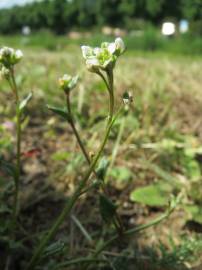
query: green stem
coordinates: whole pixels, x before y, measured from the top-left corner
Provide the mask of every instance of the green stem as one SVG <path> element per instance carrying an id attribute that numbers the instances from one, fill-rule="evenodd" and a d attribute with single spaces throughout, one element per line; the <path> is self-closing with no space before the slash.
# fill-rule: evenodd
<path id="1" fill-rule="evenodd" d="M 10 72 L 11 70 L 11 81 L 12 87 L 11 85 L 14 95 L 15 95 L 16 103 L 20 102 L 19 101 L 18 90 L 17 85 L 15 80 L 14 69 L 15 68 L 11 68 Z"/>
<path id="2" fill-rule="evenodd" d="M 108 122 L 109 124 L 112 118 L 113 118 L 114 108 L 114 91 L 113 87 L 114 89 L 113 76 L 113 70 L 110 69 L 106 71 L 107 73 L 107 79 L 105 77 L 102 73 L 103 72 L 98 71 L 97 73 L 103 80 L 106 86 L 109 93 L 110 100 L 109 101 L 109 117 Z M 108 81 L 106 80 L 108 79 Z"/>
<path id="3" fill-rule="evenodd" d="M 66 102 L 68 113 L 68 121 L 71 126 L 72 129 L 74 134 L 81 149 L 89 165 L 90 165 L 91 161 L 85 148 L 78 132 L 75 126 L 71 110 L 70 100 L 69 93 L 67 93 L 66 96 Z"/>
<path id="4" fill-rule="evenodd" d="M 111 159 L 110 164 L 107 170 L 106 176 L 107 178 L 108 174 L 113 166 L 118 152 L 120 144 L 123 134 L 125 126 L 125 116 L 121 121 L 120 128 L 119 126 L 119 131 L 117 137 L 117 141 L 116 139 L 115 145 L 113 150 Z"/>
<path id="5" fill-rule="evenodd" d="M 90 166 L 91 161 L 86 150 L 84 145 L 77 130 L 75 126 L 73 117 L 71 109 L 70 98 L 70 92 L 67 92 L 66 95 L 66 102 L 68 114 L 68 121 L 71 126 L 71 127 L 83 154 L 87 161 Z M 112 76 L 111 84 L 110 82 L 110 78 L 107 79 L 109 79 L 109 83 L 108 83 L 103 74 L 100 71 L 96 73 L 104 80 L 102 81 L 104 81 L 109 93 L 109 94 L 112 92 L 113 94 L 113 71 L 111 75 L 109 73 L 109 76 Z M 118 232 L 122 231 L 123 229 L 122 223 L 120 218 L 118 214 L 116 213 L 115 221 L 113 218 L 113 223 Z M 111 99 L 112 99 L 115 97 L 112 95 L 108 95 L 110 96 L 110 104 L 109 102 L 110 110 L 110 115 L 108 119 L 109 122 L 108 123 L 110 122 L 113 116 L 114 108 L 112 107 L 114 103 Z M 105 194 L 107 194 L 107 191 L 104 185 L 104 183 L 103 182 L 101 186 Z M 88 190 L 92 188 L 91 186 L 90 188 L 86 188 L 86 189 L 82 191 L 82 194 L 87 192 Z M 93 172 L 96 178 L 98 179 L 97 174 L 95 170 L 93 170 Z"/>
<path id="6" fill-rule="evenodd" d="M 17 150 L 16 159 L 17 157 L 16 165 L 15 182 L 15 187 L 14 202 L 14 206 L 13 213 L 16 220 L 17 213 L 18 211 L 18 207 L 19 201 L 18 203 L 19 187 L 20 176 L 21 158 L 21 114 L 19 110 L 19 103 L 16 104 L 16 108 L 17 126 Z"/>
<path id="7" fill-rule="evenodd" d="M 60 263 L 57 267 L 56 265 L 56 269 L 55 267 L 54 270 L 58 269 L 61 270 L 61 268 L 69 266 L 74 264 L 87 263 L 93 262 L 96 263 L 107 263 L 107 260 L 101 259 L 103 260 L 97 259 L 93 259 L 83 258 L 79 258 L 77 259 L 73 259 L 66 262 Z"/>
<path id="8" fill-rule="evenodd" d="M 19 187 L 20 176 L 21 158 L 21 113 L 19 109 L 19 105 L 20 103 L 18 94 L 18 90 L 17 85 L 15 79 L 14 73 L 14 69 L 12 67 L 11 72 L 11 76 L 10 80 L 8 80 L 10 86 L 15 96 L 16 108 L 16 130 L 17 136 L 16 155 L 16 170 L 14 178 L 15 184 L 14 200 L 13 213 L 13 226 L 15 227 L 14 223 L 15 225 L 18 210 L 18 206 L 19 202 L 18 203 Z"/>
<path id="9" fill-rule="evenodd" d="M 113 71 L 114 70 L 110 69 L 108 70 L 107 71 L 107 75 L 109 83 L 109 91 L 110 99 L 110 103 L 109 108 L 110 106 L 109 119 L 109 124 L 112 118 L 113 118 L 114 108 L 114 84 Z"/>
<path id="10" fill-rule="evenodd" d="M 169 217 L 171 213 L 172 213 L 174 209 L 172 208 L 173 209 L 169 209 L 164 213 L 155 219 L 148 223 L 141 225 L 138 226 L 134 228 L 128 230 L 124 232 L 122 236 L 129 236 L 133 234 L 137 233 L 150 227 L 154 226 L 158 224 L 168 217 Z M 101 245 L 89 259 L 94 259 L 106 248 L 111 245 L 114 241 L 118 240 L 120 236 L 118 235 L 116 235 L 114 236 L 103 244 L 104 245 Z M 87 268 L 88 270 L 89 265 L 88 263 L 86 270 Z"/>
<path id="11" fill-rule="evenodd" d="M 94 170 L 97 163 L 105 146 L 106 143 L 109 136 L 110 131 L 113 125 L 113 124 L 118 116 L 119 112 L 118 112 L 107 127 L 105 134 L 104 139 L 101 145 L 97 154 L 90 165 L 90 166 L 87 172 L 82 180 L 79 184 L 72 196 L 67 202 L 61 213 L 47 234 L 42 239 L 39 245 L 35 251 L 33 256 L 30 261 L 26 269 L 29 270 L 33 270 L 38 262 L 40 258 L 40 257 L 49 241 L 53 237 L 64 220 L 70 213 L 71 210 L 80 196 L 81 193 L 91 174 Z"/>

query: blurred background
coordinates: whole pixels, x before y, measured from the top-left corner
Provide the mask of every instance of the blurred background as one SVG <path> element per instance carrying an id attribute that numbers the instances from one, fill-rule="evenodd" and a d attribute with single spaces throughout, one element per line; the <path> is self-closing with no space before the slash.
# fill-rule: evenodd
<path id="1" fill-rule="evenodd" d="M 27 45 L 31 43 L 36 45 L 43 44 L 50 49 L 59 48 L 64 45 L 63 40 L 55 40 L 53 35 L 66 35 L 65 44 L 67 39 L 73 40 L 86 39 L 98 39 L 101 35 L 112 36 L 125 36 L 128 49 L 145 50 L 162 50 L 172 52 L 179 52 L 187 54 L 195 54 L 202 53 L 202 1 L 200 0 L 112 0 L 35 0 L 0 0 L 0 34 L 11 35 L 20 34 L 31 37 L 20 41 Z M 40 38 L 39 32 L 43 35 L 43 39 L 39 40 Z"/>

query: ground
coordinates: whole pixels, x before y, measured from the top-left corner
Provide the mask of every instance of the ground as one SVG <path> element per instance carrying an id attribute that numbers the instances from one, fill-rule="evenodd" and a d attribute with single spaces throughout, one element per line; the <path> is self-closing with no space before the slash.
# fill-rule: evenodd
<path id="1" fill-rule="evenodd" d="M 165 53 L 139 53 L 130 50 L 122 56 L 115 69 L 115 86 L 116 108 L 122 103 L 122 95 L 126 90 L 132 92 L 134 101 L 129 111 L 117 121 L 111 133 L 110 138 L 103 155 L 113 163 L 107 175 L 106 186 L 111 198 L 118 205 L 118 212 L 126 229 L 146 223 L 164 212 L 171 193 L 175 195 L 182 191 L 184 199 L 171 216 L 158 225 L 129 238 L 121 238 L 107 249 L 100 258 L 108 261 L 107 267 L 96 265 L 91 269 L 137 269 L 179 269 L 199 269 L 202 262 L 200 249 L 202 245 L 201 235 L 202 229 L 200 218 L 190 210 L 190 205 L 200 209 L 201 202 L 201 174 L 202 112 L 201 108 L 202 102 L 201 88 L 202 82 L 202 58 L 195 56 L 169 55 Z M 61 50 L 49 51 L 42 48 L 24 48 L 24 58 L 16 70 L 16 79 L 21 89 L 20 95 L 25 97 L 30 91 L 34 94 L 28 106 L 23 124 L 23 133 L 22 156 L 23 161 L 20 193 L 21 211 L 19 219 L 20 229 L 17 237 L 23 238 L 22 246 L 16 254 L 15 269 L 22 269 L 24 260 L 31 255 L 33 247 L 60 212 L 66 199 L 72 193 L 88 166 L 82 155 L 70 128 L 66 121 L 47 109 L 47 104 L 64 106 L 64 94 L 58 87 L 58 78 L 65 73 L 81 76 L 77 88 L 73 89 L 71 97 L 74 115 L 78 129 L 89 153 L 95 153 L 101 141 L 108 109 L 108 96 L 103 83 L 96 75 L 87 71 L 78 46 L 69 45 Z M 64 243 L 64 248 L 49 258 L 48 269 L 55 269 L 56 262 L 60 263 L 64 260 L 81 256 L 85 257 L 94 248 L 96 239 L 108 239 L 114 230 L 112 225 L 103 223 L 99 213 L 98 200 L 99 191 L 95 188 L 81 198 L 72 211 L 71 218 L 62 225 L 55 239 L 56 240 Z M 0 88 L 0 113 L 1 117 L 0 130 L 0 149 L 3 156 L 7 161 L 13 162 L 15 153 L 15 134 L 13 99 L 7 84 L 2 81 Z M 133 195 L 133 191 L 145 186 L 159 184 L 164 193 L 149 197 L 149 201 L 144 199 L 151 194 L 143 193 Z M 167 203 L 158 203 L 162 198 L 162 194 Z M 5 172 L 0 172 L 2 180 L 6 177 Z M 73 265 L 71 269 L 83 269 Z M 9 204 L 9 196 L 4 200 Z M 62 266 L 56 269 L 68 269 Z"/>

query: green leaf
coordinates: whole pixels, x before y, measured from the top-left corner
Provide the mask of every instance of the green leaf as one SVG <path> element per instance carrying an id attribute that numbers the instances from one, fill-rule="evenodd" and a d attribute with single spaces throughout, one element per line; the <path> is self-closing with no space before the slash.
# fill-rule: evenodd
<path id="1" fill-rule="evenodd" d="M 167 204 L 169 200 L 169 196 L 172 190 L 171 186 L 165 183 L 161 183 L 157 184 L 149 185 L 145 187 L 138 188 L 131 192 L 130 197 L 130 198 L 132 201 L 142 203 L 146 205 L 153 206 L 163 206 Z"/>
<path id="2" fill-rule="evenodd" d="M 115 178 L 115 179 L 119 181 L 123 182 L 127 181 L 126 182 L 132 177 L 132 172 L 128 169 L 125 167 L 119 166 L 121 167 L 114 167 L 112 171 L 110 173 L 111 176 Z"/>
<path id="3" fill-rule="evenodd" d="M 182 164 L 184 167 L 185 172 L 187 177 L 191 180 L 196 180 L 200 179 L 201 175 L 201 172 L 199 163 L 195 160 L 194 159 L 194 158 L 186 156 L 182 161 Z"/>
<path id="4" fill-rule="evenodd" d="M 154 172 L 160 177 L 164 180 L 165 180 L 174 184 L 174 183 L 178 182 L 176 178 L 174 177 L 169 173 L 163 169 L 159 166 L 158 165 L 147 162 L 146 161 L 146 166 Z"/>
<path id="5" fill-rule="evenodd" d="M 194 205 L 185 205 L 184 208 L 186 212 L 190 215 L 192 220 L 198 223 L 202 224 L 202 206 Z"/>
<path id="6" fill-rule="evenodd" d="M 58 151 L 52 155 L 51 158 L 55 161 L 60 161 L 67 160 L 68 159 L 70 155 L 69 152 L 62 151 Z"/>
<path id="7" fill-rule="evenodd" d="M 100 213 L 102 217 L 103 220 L 107 223 L 111 222 L 114 217 L 116 213 L 116 208 L 117 208 L 115 204 L 107 197 L 103 194 L 100 194 L 99 199 L 99 203 Z"/>
<path id="8" fill-rule="evenodd" d="M 50 105 L 47 105 L 47 108 L 53 112 L 57 114 L 63 118 L 67 120 L 69 119 L 69 116 L 67 110 L 65 108 L 61 108 Z"/>
<path id="9" fill-rule="evenodd" d="M 188 191 L 187 192 L 188 195 L 195 203 L 202 204 L 202 189 L 201 180 L 197 181 L 194 181 L 190 183 L 190 187 Z"/>
<path id="10" fill-rule="evenodd" d="M 29 93 L 27 97 L 20 102 L 19 107 L 19 111 L 22 112 L 31 98 L 32 97 L 32 93 Z"/>
<path id="11" fill-rule="evenodd" d="M 104 180 L 107 170 L 109 163 L 109 161 L 104 157 L 100 160 L 97 171 L 96 170 L 96 174 L 98 178 L 98 180 L 100 180 L 104 181 Z"/>
<path id="12" fill-rule="evenodd" d="M 65 245 L 62 241 L 58 241 L 48 246 L 45 250 L 43 254 L 43 257 L 46 257 L 60 253 L 63 251 Z"/>

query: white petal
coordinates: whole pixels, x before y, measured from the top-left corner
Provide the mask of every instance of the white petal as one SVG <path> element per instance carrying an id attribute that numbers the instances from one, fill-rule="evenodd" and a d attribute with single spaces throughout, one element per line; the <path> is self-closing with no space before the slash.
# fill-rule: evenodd
<path id="1" fill-rule="evenodd" d="M 90 58 L 92 59 L 87 59 L 86 63 L 87 67 L 99 67 L 100 65 L 100 64 L 97 58 Z"/>
<path id="2" fill-rule="evenodd" d="M 102 51 L 101 48 L 97 47 L 96 46 L 93 50 L 93 54 L 94 52 L 95 56 L 98 56 L 101 52 Z"/>
<path id="3" fill-rule="evenodd" d="M 92 48 L 88 46 L 81 46 L 81 48 L 84 59 L 86 59 L 90 56 L 92 55 Z"/>
<path id="4" fill-rule="evenodd" d="M 115 43 L 111 43 L 107 46 L 109 47 L 107 48 L 111 55 L 112 54 L 116 51 L 116 44 Z"/>

